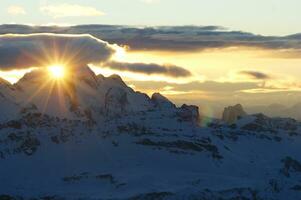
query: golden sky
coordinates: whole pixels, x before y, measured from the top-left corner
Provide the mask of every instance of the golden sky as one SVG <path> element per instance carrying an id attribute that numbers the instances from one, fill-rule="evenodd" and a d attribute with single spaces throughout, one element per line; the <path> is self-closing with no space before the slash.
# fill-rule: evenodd
<path id="1" fill-rule="evenodd" d="M 93 68 L 98 73 L 102 73 L 106 75 L 109 75 L 113 73 L 121 73 L 125 80 L 131 83 L 131 81 L 161 81 L 175 83 L 185 83 L 195 81 L 203 82 L 207 81 L 240 83 L 241 82 L 248 82 L 257 83 L 260 85 L 265 84 L 265 88 L 262 88 L 261 91 L 257 90 L 259 92 L 264 92 L 268 93 L 273 91 L 277 92 L 283 90 L 290 91 L 299 90 L 300 83 L 299 78 L 300 74 L 301 58 L 287 58 L 274 55 L 278 52 L 271 50 L 267 50 L 252 48 L 225 48 L 227 49 L 222 49 L 199 51 L 187 53 L 188 52 L 172 52 L 146 51 L 128 52 L 118 59 L 127 62 L 141 62 L 146 63 L 173 64 L 184 67 L 191 71 L 193 75 L 191 77 L 178 79 L 158 76 L 147 76 L 143 74 L 135 74 L 127 72 L 120 72 L 108 69 Z M 241 74 L 242 71 L 247 71 L 260 72 L 266 74 L 270 78 L 263 80 Z M 171 92 L 171 88 L 167 87 L 168 91 L 164 91 L 170 94 Z M 246 92 L 255 92 L 256 90 L 246 90 Z M 178 92 L 173 90 L 172 94 L 176 94 Z"/>

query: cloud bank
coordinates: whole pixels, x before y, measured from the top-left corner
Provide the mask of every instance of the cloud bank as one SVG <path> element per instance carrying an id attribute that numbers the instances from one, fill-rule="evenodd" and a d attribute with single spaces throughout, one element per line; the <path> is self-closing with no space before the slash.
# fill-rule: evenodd
<path id="1" fill-rule="evenodd" d="M 32 67 L 43 67 L 55 64 L 63 64 L 67 66 L 78 67 L 86 66 L 88 64 L 94 64 L 95 66 L 99 66 L 121 71 L 128 71 L 136 73 L 141 73 L 149 75 L 158 74 L 177 78 L 178 77 L 187 77 L 191 76 L 191 72 L 181 67 L 173 65 L 161 65 L 153 63 L 134 63 L 116 62 L 111 60 L 112 55 L 116 52 L 116 45 L 111 45 L 106 42 L 89 35 L 76 35 L 50 34 L 12 34 L 0 35 L 0 70 L 7 71 L 14 69 L 24 69 Z"/>
<path id="2" fill-rule="evenodd" d="M 144 63 L 134 63 L 114 62 L 109 62 L 107 63 L 103 63 L 102 66 L 110 68 L 116 70 L 124 71 L 128 71 L 137 73 L 141 73 L 149 75 L 156 74 L 161 74 L 166 76 L 175 77 L 188 77 L 192 75 L 191 72 L 181 67 L 173 65 L 161 65 L 152 63 L 148 64 Z"/>
<path id="3" fill-rule="evenodd" d="M 295 57 L 300 57 L 301 43 L 301 34 L 290 35 L 281 37 L 279 36 L 265 36 L 239 31 L 232 31 L 223 27 L 215 26 L 171 26 L 149 27 L 118 26 L 110 25 L 83 25 L 66 27 L 44 26 L 35 26 L 33 27 L 21 25 L 2 25 L 0 28 L 0 33 L 26 33 L 49 32 L 75 34 L 87 33 L 111 43 L 115 43 L 119 45 L 125 45 L 129 46 L 131 50 L 153 50 L 176 51 L 195 51 L 220 48 L 235 47 L 250 47 L 277 50 L 289 50 L 289 54 Z"/>
<path id="4" fill-rule="evenodd" d="M 103 41 L 88 35 L 71 35 L 49 34 L 39 34 L 19 35 L 10 34 L 6 35 L 0 35 L 0 69 L 3 70 L 19 69 L 33 67 L 39 67 L 51 64 L 60 63 L 67 63 L 75 66 L 82 65 L 86 65 L 92 63 L 98 63 L 108 61 L 115 51 L 113 46 Z"/>

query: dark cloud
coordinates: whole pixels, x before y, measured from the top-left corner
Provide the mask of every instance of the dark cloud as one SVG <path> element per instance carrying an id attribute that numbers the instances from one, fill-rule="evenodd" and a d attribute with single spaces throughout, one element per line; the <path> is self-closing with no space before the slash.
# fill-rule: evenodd
<path id="1" fill-rule="evenodd" d="M 115 70 L 126 71 L 148 74 L 148 75 L 155 74 L 161 74 L 166 76 L 177 77 L 186 77 L 191 76 L 191 72 L 181 67 L 173 65 L 161 65 L 152 63 L 148 64 L 144 63 L 133 63 L 113 62 L 109 62 L 102 64 L 103 67 L 107 67 Z"/>
<path id="2" fill-rule="evenodd" d="M 281 37 L 273 36 L 265 36 L 239 31 L 231 31 L 225 28 L 217 26 L 177 26 L 145 27 L 143 28 L 128 26 L 98 25 L 84 25 L 67 27 L 45 26 L 4 25 L 3 25 L 0 28 L 0 33 L 26 33 L 49 32 L 57 33 L 80 34 L 86 33 L 102 39 L 111 43 L 115 43 L 121 45 L 127 45 L 133 50 L 155 50 L 178 51 L 186 51 L 203 50 L 215 48 L 235 47 L 240 46 L 261 48 L 277 50 L 289 49 L 292 54 L 295 50 L 299 50 L 299 54 L 293 56 L 300 56 L 301 44 L 301 38 L 300 34 Z"/>
<path id="3" fill-rule="evenodd" d="M 253 79 L 264 80 L 272 78 L 267 74 L 261 72 L 255 71 L 241 71 L 238 73 L 244 75 L 248 76 Z"/>
<path id="4" fill-rule="evenodd" d="M 7 70 L 21 68 L 26 68 L 34 66 L 38 67 L 56 63 L 59 62 L 66 62 L 73 66 L 85 65 L 91 63 L 98 63 L 107 61 L 115 51 L 114 47 L 103 41 L 88 35 L 71 35 L 49 34 L 34 34 L 20 35 L 8 34 L 6 35 L 0 35 L 0 66 L 1 70 Z"/>

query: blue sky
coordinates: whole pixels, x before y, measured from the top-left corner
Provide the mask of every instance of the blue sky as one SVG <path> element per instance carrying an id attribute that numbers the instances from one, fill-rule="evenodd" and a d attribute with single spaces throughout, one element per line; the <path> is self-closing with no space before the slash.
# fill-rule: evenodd
<path id="1" fill-rule="evenodd" d="M 220 25 L 235 30 L 240 30 L 267 35 L 286 35 L 301 32 L 301 27 L 298 25 L 301 20 L 301 15 L 299 11 L 301 4 L 301 0 L 207 0 L 110 0 L 19 0 L 1 0 L 0 15 L 0 23 L 50 24 L 52 23 L 63 24 L 115 24 L 138 25 Z M 68 12 L 63 16 L 59 10 L 66 11 L 75 8 L 79 9 L 76 14 Z"/>

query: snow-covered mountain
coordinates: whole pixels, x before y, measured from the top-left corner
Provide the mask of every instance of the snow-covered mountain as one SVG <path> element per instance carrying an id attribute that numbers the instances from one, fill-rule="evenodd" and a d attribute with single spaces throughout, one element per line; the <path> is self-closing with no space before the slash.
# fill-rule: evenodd
<path id="1" fill-rule="evenodd" d="M 214 119 L 205 127 L 200 127 L 198 107 L 185 105 L 178 108 L 158 92 L 149 97 L 128 87 L 118 75 L 108 77 L 96 76 L 87 66 L 73 71 L 62 87 L 47 81 L 44 70 L 33 71 L 27 74 L 16 84 L 12 85 L 3 80 L 0 81 L 0 106 L 1 110 L 0 137 L 0 199 L 223 199 L 300 199 L 301 195 L 301 123 L 295 120 L 286 118 L 270 118 L 261 114 L 240 116 L 235 123 L 229 125 L 221 120 Z"/>

